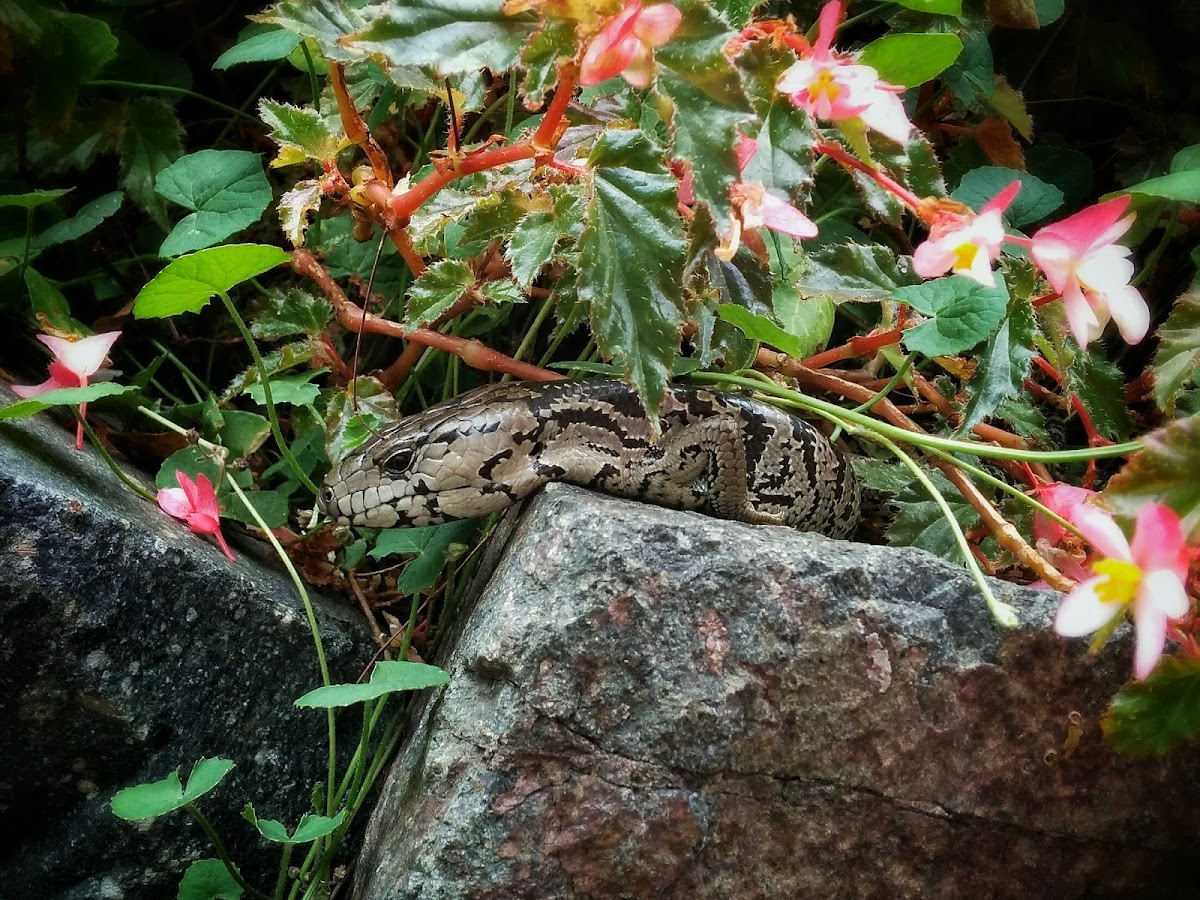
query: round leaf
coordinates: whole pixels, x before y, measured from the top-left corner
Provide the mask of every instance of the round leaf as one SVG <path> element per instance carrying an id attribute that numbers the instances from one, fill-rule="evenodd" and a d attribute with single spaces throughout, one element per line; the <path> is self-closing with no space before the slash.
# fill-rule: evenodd
<path id="1" fill-rule="evenodd" d="M 963 49 L 962 41 L 955 35 L 944 33 L 932 33 L 922 34 L 901 33 L 885 35 L 864 47 L 860 61 L 876 70 L 884 81 L 907 88 L 918 86 L 932 79 L 953 64 Z"/>

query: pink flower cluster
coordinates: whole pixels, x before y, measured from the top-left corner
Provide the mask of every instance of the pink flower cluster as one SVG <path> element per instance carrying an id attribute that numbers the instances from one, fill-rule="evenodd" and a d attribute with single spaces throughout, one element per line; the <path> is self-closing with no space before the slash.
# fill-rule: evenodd
<path id="1" fill-rule="evenodd" d="M 1054 626 L 1060 635 L 1071 637 L 1085 636 L 1102 628 L 1128 612 L 1133 619 L 1136 635 L 1134 673 L 1137 680 L 1147 678 L 1160 660 L 1170 624 L 1187 616 L 1192 607 L 1186 591 L 1192 551 L 1188 548 L 1179 517 L 1172 509 L 1160 503 L 1148 502 L 1138 510 L 1132 542 L 1127 539 L 1110 514 L 1092 502 L 1096 493 L 1064 484 L 1055 484 L 1041 490 L 1040 498 L 1047 507 L 1073 524 L 1096 550 L 1099 556 L 1086 558 L 1083 565 L 1060 551 L 1053 560 L 1079 584 L 1066 596 L 1057 613 Z M 1061 526 L 1039 515 L 1035 521 L 1035 535 L 1043 549 L 1059 542 L 1067 535 Z"/>

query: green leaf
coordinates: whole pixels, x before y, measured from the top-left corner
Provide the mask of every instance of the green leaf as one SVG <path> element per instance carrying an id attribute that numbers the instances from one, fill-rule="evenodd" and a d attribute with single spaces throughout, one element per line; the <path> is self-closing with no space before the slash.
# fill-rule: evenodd
<path id="1" fill-rule="evenodd" d="M 236 766 L 232 761 L 220 758 L 202 758 L 195 764 L 185 789 L 181 784 L 178 769 L 160 781 L 130 787 L 118 791 L 112 799 L 111 804 L 114 814 L 123 819 L 134 821 L 153 818 L 183 807 L 214 788 Z"/>
<path id="2" fill-rule="evenodd" d="M 289 505 L 286 497 L 274 490 L 247 490 L 245 485 L 238 485 L 242 487 L 247 501 L 264 521 L 268 528 L 278 528 L 288 523 Z M 231 490 L 227 491 L 223 488 L 220 495 L 223 516 L 249 525 L 258 526 L 257 520 L 239 496 Z"/>
<path id="3" fill-rule="evenodd" d="M 1159 345 L 1153 363 L 1155 399 L 1161 409 L 1169 415 L 1175 414 L 1175 402 L 1181 392 L 1185 388 L 1200 364 L 1200 280 L 1177 299 L 1171 313 L 1158 331 Z"/>
<path id="4" fill-rule="evenodd" d="M 276 27 L 250 26 L 240 35 L 237 43 L 221 54 L 213 64 L 212 69 L 223 70 L 239 64 L 253 62 L 272 61 L 286 58 L 303 41 L 301 36 Z"/>
<path id="5" fill-rule="evenodd" d="M 245 819 L 255 826 L 261 835 L 269 841 L 284 844 L 296 844 L 309 843 L 334 832 L 344 821 L 347 810 L 340 810 L 333 818 L 307 813 L 301 819 L 294 832 L 290 834 L 282 823 L 276 820 L 258 818 L 251 804 L 247 804 L 242 814 Z"/>
<path id="6" fill-rule="evenodd" d="M 832 300 L 826 297 L 805 297 L 795 288 L 790 285 L 777 283 L 774 287 L 772 301 L 776 318 L 787 333 L 795 337 L 799 343 L 798 352 L 794 354 L 798 359 L 804 359 L 826 346 L 831 336 L 834 325 L 836 306 Z"/>
<path id="7" fill-rule="evenodd" d="M 511 265 L 513 277 L 527 291 L 541 269 L 553 254 L 559 235 L 558 222 L 552 212 L 533 212 L 523 218 L 514 229 L 505 255 Z"/>
<path id="8" fill-rule="evenodd" d="M 314 178 L 298 182 L 281 197 L 278 206 L 281 227 L 292 246 L 298 248 L 303 246 L 309 224 L 309 216 L 319 211 L 322 196 L 320 182 Z"/>
<path id="9" fill-rule="evenodd" d="M 259 115 L 271 131 L 271 138 L 281 146 L 278 153 L 271 163 L 273 168 L 296 164 L 310 160 L 321 162 L 332 160 L 350 142 L 344 133 L 331 131 L 328 120 L 311 107 L 300 107 L 263 99 L 259 105 Z"/>
<path id="10" fill-rule="evenodd" d="M 134 385 L 121 385 L 109 382 L 104 382 L 76 388 L 64 388 L 47 391 L 31 398 L 22 400 L 0 409 L 0 420 L 28 416 L 53 406 L 72 406 L 97 400 L 106 397 L 121 395 L 138 390 Z"/>
<path id="11" fill-rule="evenodd" d="M 963 50 L 963 43 L 956 35 L 947 33 L 899 33 L 886 35 L 868 44 L 863 50 L 859 62 L 874 68 L 885 82 L 907 88 L 919 86 L 933 79 L 952 64 Z"/>
<path id="12" fill-rule="evenodd" d="M 258 221 L 273 198 L 258 154 L 245 151 L 207 149 L 182 157 L 160 172 L 155 181 L 156 191 L 164 197 L 195 212 L 181 220 L 164 241 L 159 251 L 161 256 L 170 257 L 211 246 Z"/>
<path id="13" fill-rule="evenodd" d="M 906 304 L 931 319 L 904 332 L 903 342 L 906 348 L 929 357 L 954 355 L 971 349 L 991 334 L 1003 319 L 1008 305 L 1008 293 L 1003 279 L 997 278 L 996 287 L 986 287 L 967 277 L 956 275 L 898 289 L 893 298 Z"/>
<path id="14" fill-rule="evenodd" d="M 1169 174 L 1148 180 L 1127 188 L 1127 192 L 1162 198 L 1171 201 L 1195 204 L 1200 202 L 1200 154 L 1197 150 L 1197 144 L 1178 152 L 1172 160 L 1171 169 Z"/>
<path id="15" fill-rule="evenodd" d="M 89 233 L 118 211 L 124 200 L 124 193 L 117 191 L 103 195 L 80 208 L 74 216 L 51 225 L 32 239 L 32 246 L 39 250 L 61 243 L 75 240 Z"/>
<path id="16" fill-rule="evenodd" d="M 748 183 L 759 183 L 791 195 L 809 186 L 813 179 L 813 146 L 815 142 L 815 134 L 806 113 L 785 98 L 777 97 L 771 104 L 756 137 L 757 150 L 741 174 L 741 179 Z"/>
<path id="17" fill-rule="evenodd" d="M 743 28 L 748 24 L 753 10 L 759 4 L 760 0 L 714 0 L 713 5 L 721 14 L 737 28 Z"/>
<path id="18" fill-rule="evenodd" d="M 527 296 L 519 285 L 509 277 L 485 282 L 480 288 L 480 295 L 493 304 L 501 304 L 522 303 L 527 300 Z M 478 309 L 474 312 L 482 311 Z"/>
<path id="19" fill-rule="evenodd" d="M 1078 351 L 1066 375 L 1065 391 L 1078 394 L 1097 431 L 1107 439 L 1126 440 L 1134 426 L 1124 394 L 1124 378 L 1117 366 L 1090 350 Z"/>
<path id="20" fill-rule="evenodd" d="M 978 367 L 968 386 L 970 396 L 964 410 L 964 418 L 959 430 L 959 434 L 966 434 L 977 424 L 994 413 L 1004 400 L 1018 395 L 1021 391 L 1035 352 L 1032 348 L 1036 325 L 1031 305 L 1023 298 L 1017 297 L 1009 305 L 1008 314 L 982 351 L 976 356 Z"/>
<path id="21" fill-rule="evenodd" d="M 388 529 L 381 531 L 370 554 L 373 559 L 381 559 L 394 554 L 417 554 L 417 558 L 409 562 L 397 582 L 397 589 L 406 595 L 414 594 L 431 586 L 435 583 L 446 562 L 446 552 L 451 545 L 464 543 L 471 538 L 477 525 L 472 519 L 416 528 Z"/>
<path id="22" fill-rule="evenodd" d="M 222 414 L 223 423 L 218 430 L 218 436 L 222 445 L 228 448 L 232 460 L 240 460 L 256 450 L 263 444 L 270 433 L 270 424 L 266 418 L 256 413 L 238 410 L 224 410 Z"/>
<path id="23" fill-rule="evenodd" d="M 296 707 L 326 709 L 343 707 L 372 700 L 396 692 L 421 690 L 446 684 L 450 679 L 448 673 L 438 667 L 404 661 L 380 661 L 374 667 L 368 684 L 338 684 L 315 689 L 295 701 Z"/>
<path id="24" fill-rule="evenodd" d="M 39 323 L 70 332 L 83 333 L 88 330 L 71 317 L 68 303 L 64 295 L 31 266 L 24 269 L 24 280 L 29 293 L 32 310 Z"/>
<path id="25" fill-rule="evenodd" d="M 181 880 L 177 896 L 179 900 L 240 900 L 243 891 L 224 864 L 218 859 L 202 859 L 191 864 Z"/>
<path id="26" fill-rule="evenodd" d="M 37 44 L 37 52 L 33 55 L 34 71 L 27 74 L 26 84 L 32 89 L 30 108 L 49 121 L 67 121 L 74 110 L 80 87 L 99 73 L 117 54 L 118 41 L 105 21 L 84 15 L 52 11 L 42 22 L 43 28 Z M 12 49 L 7 50 L 11 59 Z"/>
<path id="27" fill-rule="evenodd" d="M 1019 179 L 1022 188 L 1004 214 L 1009 223 L 1017 228 L 1043 219 L 1062 206 L 1063 195 L 1061 190 L 1030 174 L 998 166 L 985 166 L 966 173 L 951 197 L 969 206 L 977 212 L 989 201 L 1012 182 Z"/>
<path id="28" fill-rule="evenodd" d="M 515 64 L 522 47 L 538 23 L 532 15 L 525 13 L 510 16 L 504 14 L 504 0 L 457 0 L 452 4 L 431 0 L 408 0 L 403 4 L 390 4 L 381 7 L 383 14 L 362 31 L 341 42 L 352 49 L 381 56 L 391 65 L 401 68 L 430 67 L 441 77 L 471 73 L 487 68 L 498 75 Z"/>
<path id="29" fill-rule="evenodd" d="M 805 356 L 804 348 L 799 338 L 792 335 L 765 316 L 752 313 L 744 307 L 728 303 L 717 306 L 717 314 L 720 319 L 735 326 L 751 339 L 769 344 L 793 357 L 801 359 Z"/>
<path id="30" fill-rule="evenodd" d="M 268 291 L 268 305 L 256 318 L 250 327 L 253 336 L 263 341 L 272 341 L 299 334 L 314 335 L 321 333 L 334 314 L 328 299 L 301 288 L 294 287 L 286 290 L 272 289 Z"/>
<path id="31" fill-rule="evenodd" d="M 922 12 L 954 16 L 960 16 L 962 12 L 962 0 L 895 0 L 897 5 Z"/>
<path id="32" fill-rule="evenodd" d="M 888 541 L 890 545 L 917 547 L 953 562 L 963 563 L 962 554 L 953 531 L 935 500 L 902 464 L 867 458 L 854 458 L 854 470 L 868 488 L 890 495 L 889 502 L 896 514 L 888 530 Z M 954 517 L 964 532 L 970 532 L 981 523 L 979 515 L 944 474 L 936 470 L 928 470 L 927 474 L 944 497 Z"/>
<path id="33" fill-rule="evenodd" d="M 808 268 L 796 285 L 806 295 L 826 295 L 838 300 L 888 300 L 900 285 L 911 284 L 918 279 L 912 274 L 910 260 L 899 260 L 890 249 L 880 244 L 836 243 L 820 245 L 808 254 Z"/>
<path id="34" fill-rule="evenodd" d="M 183 130 L 172 107 L 157 98 L 139 97 L 130 101 L 125 122 L 125 129 L 119 144 L 121 179 L 121 185 L 138 206 L 165 229 L 169 227 L 166 204 L 154 191 L 156 175 L 181 155 Z"/>
<path id="35" fill-rule="evenodd" d="M 679 0 L 676 4 L 683 14 L 681 24 L 666 44 L 656 49 L 657 76 L 655 84 L 657 92 L 671 102 L 674 110 L 669 119 L 672 136 L 672 156 L 690 164 L 696 198 L 709 206 L 717 223 L 726 223 L 731 215 L 729 188 L 738 179 L 734 151 L 738 126 L 752 118 L 750 103 L 744 92 L 736 70 L 723 51 L 735 33 L 709 5 L 701 0 Z"/>
<path id="36" fill-rule="evenodd" d="M 273 403 L 277 405 L 282 404 L 305 405 L 313 403 L 319 394 L 319 386 L 310 383 L 312 378 L 328 370 L 320 369 L 279 377 L 269 378 Z M 262 406 L 266 405 L 265 389 L 260 381 L 248 386 L 245 392 L 257 403 Z"/>
<path id="37" fill-rule="evenodd" d="M 580 246 L 578 285 L 580 297 L 590 305 L 594 332 L 603 354 L 621 357 L 625 375 L 638 392 L 651 416 L 656 413 L 664 395 L 672 363 L 679 349 L 679 328 L 684 316 L 682 278 L 686 247 L 676 205 L 676 183 L 656 149 L 641 131 L 614 129 L 602 133 L 589 158 L 591 189 Z"/>
<path id="38" fill-rule="evenodd" d="M 528 104 L 535 106 L 542 103 L 548 90 L 556 84 L 559 60 L 573 58 L 578 50 L 573 23 L 566 19 L 546 19 L 541 29 L 527 43 L 521 53 L 520 62 L 526 73 L 521 84 L 521 93 Z"/>
<path id="39" fill-rule="evenodd" d="M 134 318 L 163 318 L 186 312 L 198 312 L 215 296 L 240 283 L 290 261 L 290 255 L 276 246 L 258 244 L 233 244 L 206 249 L 175 259 L 140 291 L 134 302 Z"/>
<path id="40" fill-rule="evenodd" d="M 433 263 L 413 284 L 409 293 L 405 326 L 411 328 L 424 326 L 434 321 L 460 298 L 475 282 L 474 272 L 467 263 L 457 260 L 446 259 Z"/>
<path id="41" fill-rule="evenodd" d="M 1101 721 L 1102 730 L 1109 745 L 1119 752 L 1141 756 L 1160 756 L 1195 738 L 1200 729 L 1200 658 L 1164 657 L 1151 675 L 1143 681 L 1129 683 L 1118 692 Z"/>
<path id="42" fill-rule="evenodd" d="M 47 203 L 53 203 L 63 196 L 70 192 L 73 188 L 38 190 L 21 194 L 0 196 L 0 208 L 11 207 L 20 207 L 28 210 L 36 208 Z"/>
<path id="43" fill-rule="evenodd" d="M 1200 543 L 1200 473 L 1200 413 L 1189 417 L 1169 422 L 1166 426 L 1148 434 L 1141 440 L 1144 446 L 1105 487 L 1104 495 L 1118 513 L 1133 516 L 1143 503 L 1153 501 L 1168 504 L 1181 518 L 1189 543 Z"/>

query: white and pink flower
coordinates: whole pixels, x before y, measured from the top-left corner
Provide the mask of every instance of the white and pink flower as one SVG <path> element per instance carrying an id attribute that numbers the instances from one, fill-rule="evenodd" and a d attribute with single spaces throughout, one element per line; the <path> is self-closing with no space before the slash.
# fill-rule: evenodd
<path id="1" fill-rule="evenodd" d="M 964 275 L 987 287 L 995 286 L 995 277 L 991 267 L 999 255 L 1005 238 L 1005 232 L 1002 215 L 1022 187 L 1020 181 L 1014 181 L 984 205 L 978 214 L 942 213 L 932 225 L 928 239 L 917 247 L 913 257 L 914 271 L 923 278 L 937 277 L 947 272 Z"/>
<path id="2" fill-rule="evenodd" d="M 660 3 L 643 7 L 641 0 L 629 0 L 620 12 L 593 38 L 585 52 L 580 68 L 579 83 L 584 86 L 594 85 L 620 74 L 631 86 L 642 88 L 649 86 L 654 72 L 653 49 L 667 42 L 679 26 L 682 16 L 680 10 L 670 3 Z"/>
<path id="3" fill-rule="evenodd" d="M 1061 221 L 1044 227 L 1032 236 L 1031 256 L 1062 298 L 1068 322 L 1078 344 L 1083 347 L 1099 336 L 1110 319 L 1115 322 L 1123 339 L 1132 345 L 1140 342 L 1149 330 L 1150 318 L 1147 304 L 1137 289 L 1129 284 L 1135 269 L 1129 258 L 1130 249 L 1115 243 L 1133 224 L 1135 215 L 1122 217 L 1130 201 L 1129 194 L 1087 208 Z"/>
<path id="4" fill-rule="evenodd" d="M 121 336 L 119 330 L 77 339 L 69 339 L 47 334 L 38 334 L 36 338 L 50 349 L 54 357 L 49 365 L 48 379 L 40 384 L 31 386 L 13 385 L 12 390 L 18 397 L 27 398 L 52 390 L 88 386 L 91 378 L 102 366 L 113 344 Z M 76 450 L 82 450 L 85 431 L 81 422 L 77 427 Z M 80 417 L 86 416 L 86 403 L 80 405 Z"/>

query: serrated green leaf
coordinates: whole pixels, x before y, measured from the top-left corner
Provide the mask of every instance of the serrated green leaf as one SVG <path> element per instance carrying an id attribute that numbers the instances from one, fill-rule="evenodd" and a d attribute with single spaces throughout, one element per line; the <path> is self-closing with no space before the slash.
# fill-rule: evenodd
<path id="1" fill-rule="evenodd" d="M 185 312 L 198 312 L 215 296 L 242 282 L 290 261 L 291 256 L 276 246 L 257 244 L 233 244 L 206 249 L 175 259 L 140 291 L 134 302 L 134 318 L 157 318 L 173 316 Z"/>
<path id="2" fill-rule="evenodd" d="M 118 40 L 106 22 L 81 14 L 61 12 L 39 5 L 45 12 L 35 54 L 23 61 L 32 64 L 33 71 L 28 73 L 26 83 L 31 91 L 30 108 L 47 121 L 55 122 L 68 120 L 74 111 L 80 87 L 96 76 L 117 54 Z"/>
<path id="3" fill-rule="evenodd" d="M 794 355 L 799 359 L 804 359 L 826 346 L 831 336 L 834 325 L 836 307 L 833 301 L 826 297 L 804 297 L 792 285 L 776 283 L 772 299 L 775 316 L 785 331 L 796 338 L 799 345 Z"/>
<path id="4" fill-rule="evenodd" d="M 1021 181 L 1021 188 L 1015 199 L 1004 213 L 1004 217 L 1015 227 L 1021 227 L 1043 219 L 1061 207 L 1063 200 L 1062 190 L 1030 174 L 998 166 L 984 166 L 966 173 L 951 196 L 978 212 L 984 204 L 998 194 L 1013 181 Z"/>
<path id="5" fill-rule="evenodd" d="M 748 183 L 758 183 L 791 195 L 808 188 L 813 180 L 813 148 L 816 136 L 806 113 L 784 98 L 778 96 L 771 104 L 756 136 L 757 150 L 741 174 L 741 180 Z"/>
<path id="6" fill-rule="evenodd" d="M 1143 756 L 1160 756 L 1195 738 L 1200 731 L 1200 659 L 1183 657 L 1167 657 L 1162 659 L 1151 675 L 1143 681 L 1129 683 L 1117 693 L 1100 723 L 1108 745 L 1120 752 Z"/>
<path id="7" fill-rule="evenodd" d="M 1153 362 L 1155 400 L 1161 409 L 1169 415 L 1175 414 L 1175 400 L 1187 385 L 1200 364 L 1200 283 L 1196 283 L 1186 292 L 1178 298 L 1167 319 L 1158 330 L 1159 346 Z"/>
<path id="8" fill-rule="evenodd" d="M 278 154 L 270 163 L 273 168 L 296 164 L 310 160 L 325 162 L 331 160 L 350 143 L 344 133 L 332 131 L 327 119 L 311 107 L 300 107 L 264 99 L 259 103 L 259 116 L 271 130 L 271 137 L 280 147 Z"/>
<path id="9" fill-rule="evenodd" d="M 360 376 L 350 383 L 345 391 L 334 392 L 327 405 L 325 418 L 326 428 L 326 450 L 328 458 L 333 461 L 340 460 L 373 434 L 363 425 L 364 419 L 373 431 L 399 418 L 394 398 L 376 378 Z"/>
<path id="10" fill-rule="evenodd" d="M 806 296 L 823 295 L 839 300 L 887 300 L 902 285 L 911 284 L 918 279 L 912 274 L 910 260 L 899 260 L 890 249 L 879 244 L 835 243 L 817 246 L 808 254 L 808 268 L 796 285 Z"/>
<path id="11" fill-rule="evenodd" d="M 1007 289 L 1002 279 L 997 278 L 995 287 L 986 287 L 965 276 L 956 275 L 898 289 L 894 294 L 894 299 L 907 304 L 931 319 L 905 332 L 903 342 L 906 348 L 929 357 L 954 355 L 969 350 L 991 335 L 1004 317 L 1009 299 Z"/>
<path id="12" fill-rule="evenodd" d="M 546 20 L 541 28 L 526 44 L 520 55 L 520 65 L 526 70 L 521 85 L 521 93 L 528 104 L 536 105 L 542 103 L 548 90 L 557 83 L 557 68 L 560 60 L 573 58 L 577 52 L 574 24 L 568 20 L 551 18 Z"/>
<path id="13" fill-rule="evenodd" d="M 268 305 L 255 319 L 250 328 L 254 337 L 267 342 L 299 334 L 314 335 L 323 331 L 333 315 L 332 307 L 327 299 L 302 288 L 290 288 L 286 290 L 269 290 L 268 295 Z"/>
<path id="14" fill-rule="evenodd" d="M 272 192 L 258 155 L 247 151 L 208 149 L 182 157 L 160 172 L 155 181 L 156 191 L 164 198 L 195 211 L 178 223 L 161 245 L 160 256 L 170 257 L 211 246 L 258 221 L 272 200 Z"/>
<path id="15" fill-rule="evenodd" d="M 178 900 L 240 900 L 244 892 L 220 859 L 203 859 L 191 864 L 181 880 L 177 896 Z"/>
<path id="16" fill-rule="evenodd" d="M 243 811 L 243 818 L 253 824 L 262 836 L 272 842 L 284 844 L 296 844 L 309 843 L 334 832 L 345 820 L 346 810 L 340 810 L 333 818 L 307 813 L 303 815 L 294 832 L 290 834 L 284 825 L 276 820 L 258 818 L 251 803 Z"/>
<path id="17" fill-rule="evenodd" d="M 933 79 L 952 64 L 962 51 L 963 45 L 957 35 L 946 33 L 897 33 L 883 36 L 868 44 L 863 50 L 859 61 L 875 69 L 883 81 L 907 88 L 915 87 Z"/>
<path id="18" fill-rule="evenodd" d="M 134 385 L 121 385 L 109 382 L 104 382 L 76 388 L 64 388 L 47 391 L 34 397 L 22 400 L 0 409 L 0 420 L 27 416 L 54 406 L 73 406 L 83 403 L 88 403 L 103 398 L 129 393 L 138 390 Z"/>
<path id="19" fill-rule="evenodd" d="M 254 17 L 257 22 L 275 24 L 293 33 L 315 41 L 325 59 L 336 62 L 350 62 L 361 58 L 362 54 L 354 51 L 345 46 L 341 39 L 360 31 L 368 24 L 360 9 L 341 0 L 282 0 L 262 14 Z"/>
<path id="20" fill-rule="evenodd" d="M 219 56 L 211 68 L 218 70 L 223 70 L 239 64 L 284 59 L 303 41 L 301 36 L 277 27 L 268 27 L 260 25 L 253 25 L 245 29 L 235 44 Z"/>
<path id="21" fill-rule="evenodd" d="M 1109 482 L 1104 492 L 1115 511 L 1133 517 L 1141 505 L 1147 502 L 1167 503 L 1180 517 L 1190 544 L 1200 542 L 1200 467 L 1200 414 L 1173 421 L 1145 436 L 1142 441 L 1144 447 Z"/>
<path id="22" fill-rule="evenodd" d="M 183 154 L 182 140 L 183 130 L 172 107 L 157 98 L 139 97 L 130 101 L 125 119 L 125 128 L 119 144 L 121 185 L 137 205 L 166 230 L 169 226 L 166 203 L 154 191 L 156 175 Z"/>
<path id="23" fill-rule="evenodd" d="M 1124 378 L 1120 370 L 1112 363 L 1089 350 L 1079 350 L 1066 374 L 1065 391 L 1078 395 L 1098 432 L 1107 439 L 1126 440 L 1133 428 L 1131 415 L 1124 394 Z"/>
<path id="24" fill-rule="evenodd" d="M 905 466 L 873 459 L 855 458 L 854 469 L 867 487 L 889 494 L 896 513 L 887 533 L 889 543 L 895 546 L 907 546 L 920 548 L 953 562 L 962 563 L 962 555 L 955 535 L 936 502 Z M 931 470 L 927 474 L 944 497 L 961 529 L 965 532 L 973 531 L 980 523 L 979 515 L 962 496 L 956 487 L 939 471 Z"/>
<path id="25" fill-rule="evenodd" d="M 383 5 L 372 12 L 383 12 L 363 30 L 341 42 L 345 46 L 370 54 L 377 54 L 397 68 L 428 67 L 434 70 L 439 78 L 476 72 L 485 68 L 499 74 L 512 66 L 526 40 L 533 34 L 537 21 L 531 14 L 504 15 L 504 0 L 457 0 L 452 4 L 430 0 L 410 0 L 403 4 Z"/>
<path id="26" fill-rule="evenodd" d="M 307 338 L 290 343 L 262 356 L 268 378 L 272 376 L 308 363 L 312 360 L 315 354 L 313 340 Z M 250 365 L 231 381 L 219 399 L 219 403 L 225 403 L 244 392 L 252 385 L 260 381 L 260 374 L 256 365 Z"/>
<path id="27" fill-rule="evenodd" d="M 434 321 L 460 298 L 470 288 L 475 284 L 475 275 L 467 263 L 457 260 L 448 259 L 435 262 L 413 284 L 409 293 L 405 326 L 411 328 L 424 326 Z"/>
<path id="28" fill-rule="evenodd" d="M 724 225 L 732 215 L 728 189 L 738 179 L 734 151 L 738 126 L 752 119 L 751 108 L 736 70 L 723 51 L 735 33 L 709 5 L 701 0 L 680 0 L 677 4 L 683 15 L 681 23 L 667 43 L 656 50 L 657 76 L 654 89 L 674 106 L 669 122 L 672 135 L 672 157 L 689 163 L 696 198 L 710 207 L 717 222 Z"/>
<path id="29" fill-rule="evenodd" d="M 451 680 L 447 672 L 437 667 L 404 661 L 381 661 L 376 664 L 372 671 L 369 683 L 331 685 L 315 689 L 295 701 L 296 707 L 326 709 L 343 707 L 376 699 L 390 693 L 419 690 L 446 684 Z"/>
<path id="30" fill-rule="evenodd" d="M 309 226 L 309 216 L 319 211 L 322 196 L 320 182 L 314 179 L 299 181 L 281 197 L 278 206 L 281 227 L 289 242 L 296 248 L 303 246 L 306 232 Z"/>
<path id="31" fill-rule="evenodd" d="M 559 228 L 556 216 L 548 212 L 533 212 L 523 218 L 513 230 L 505 255 L 511 265 L 513 277 L 519 285 L 528 290 L 541 269 L 553 254 L 559 235 Z"/>
<path id="32" fill-rule="evenodd" d="M 1032 348 L 1036 326 L 1031 305 L 1023 298 L 1015 298 L 1009 305 L 1008 314 L 982 351 L 976 356 L 978 367 L 968 385 L 969 399 L 965 407 L 959 433 L 964 434 L 993 413 L 1004 400 L 1018 395 L 1021 391 L 1035 352 Z"/>
<path id="33" fill-rule="evenodd" d="M 116 191 L 104 195 L 86 204 L 77 211 L 75 215 L 50 226 L 35 236 L 32 241 L 32 246 L 40 250 L 61 243 L 72 241 L 86 235 L 119 210 L 124 200 L 124 193 Z"/>
<path id="34" fill-rule="evenodd" d="M 679 349 L 679 327 L 684 317 L 682 278 L 686 247 L 676 205 L 676 183 L 654 146 L 641 131 L 614 129 L 602 133 L 589 158 L 591 194 L 586 213 L 586 224 L 579 243 L 578 291 L 591 308 L 593 329 L 603 353 L 621 358 L 626 375 L 653 416 L 661 403 L 673 361 Z"/>
<path id="35" fill-rule="evenodd" d="M 493 304 L 509 304 L 526 302 L 528 298 L 520 286 L 510 278 L 503 278 L 486 282 L 480 286 L 480 294 L 488 301 Z"/>
<path id="36" fill-rule="evenodd" d="M 232 761 L 220 758 L 202 758 L 194 766 L 186 788 L 181 785 L 178 769 L 160 781 L 134 786 L 120 790 L 112 797 L 111 806 L 114 814 L 121 818 L 132 821 L 153 818 L 183 807 L 214 788 L 236 766 Z"/>

